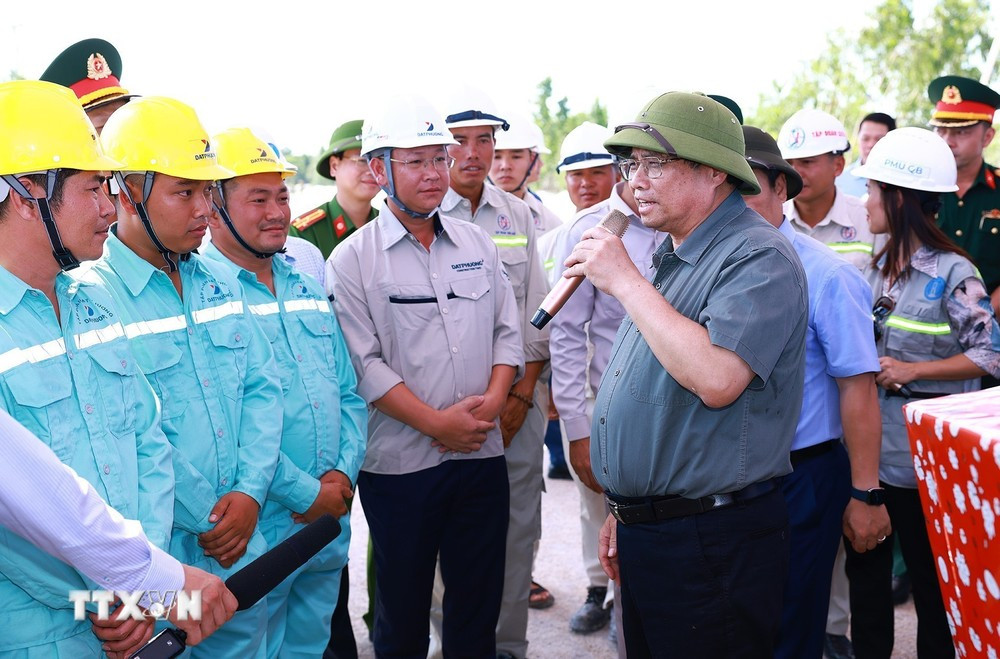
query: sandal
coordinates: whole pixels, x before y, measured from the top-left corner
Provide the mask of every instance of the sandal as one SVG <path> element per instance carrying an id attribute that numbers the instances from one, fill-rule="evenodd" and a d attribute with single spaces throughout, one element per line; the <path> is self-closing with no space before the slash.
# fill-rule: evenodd
<path id="1" fill-rule="evenodd" d="M 536 582 L 532 580 L 529 598 L 529 608 L 538 609 L 545 609 L 553 606 L 555 602 L 555 598 L 547 589 Z"/>

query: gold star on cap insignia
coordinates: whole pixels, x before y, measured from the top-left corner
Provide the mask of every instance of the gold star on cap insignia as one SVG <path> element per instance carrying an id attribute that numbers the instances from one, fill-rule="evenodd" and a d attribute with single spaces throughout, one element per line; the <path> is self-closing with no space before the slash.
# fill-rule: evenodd
<path id="1" fill-rule="evenodd" d="M 104 56 L 99 53 L 92 53 L 88 59 L 87 64 L 87 78 L 94 80 L 99 80 L 109 77 L 111 74 L 110 68 Z"/>
<path id="2" fill-rule="evenodd" d="M 944 88 L 942 95 L 941 101 L 950 104 L 958 104 L 962 103 L 962 98 L 959 89 L 953 85 L 949 85 Z"/>

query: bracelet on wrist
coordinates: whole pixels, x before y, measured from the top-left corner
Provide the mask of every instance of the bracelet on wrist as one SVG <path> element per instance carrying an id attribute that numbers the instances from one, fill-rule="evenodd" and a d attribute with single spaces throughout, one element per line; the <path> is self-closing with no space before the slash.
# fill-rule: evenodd
<path id="1" fill-rule="evenodd" d="M 508 395 L 515 398 L 520 401 L 526 405 L 530 408 L 534 408 L 534 403 L 530 398 L 511 390 Z"/>

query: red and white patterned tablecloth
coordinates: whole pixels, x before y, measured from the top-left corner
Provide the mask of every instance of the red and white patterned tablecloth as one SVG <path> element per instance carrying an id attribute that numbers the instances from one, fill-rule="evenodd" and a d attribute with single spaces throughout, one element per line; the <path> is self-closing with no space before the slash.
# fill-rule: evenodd
<path id="1" fill-rule="evenodd" d="M 997 537 L 997 521 L 1000 516 L 1000 387 L 978 392 L 912 402 L 904 407 L 914 462 L 932 550 L 936 559 L 943 598 L 959 657 L 1000 658 L 1000 541 Z"/>

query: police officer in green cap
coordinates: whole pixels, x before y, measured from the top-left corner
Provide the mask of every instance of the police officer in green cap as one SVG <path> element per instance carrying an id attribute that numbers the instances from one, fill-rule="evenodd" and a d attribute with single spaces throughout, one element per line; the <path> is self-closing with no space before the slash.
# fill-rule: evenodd
<path id="1" fill-rule="evenodd" d="M 304 238 L 318 247 L 325 259 L 342 240 L 376 216 L 377 212 L 371 205 L 371 201 L 379 193 L 379 188 L 368 168 L 367 161 L 360 157 L 362 120 L 352 120 L 341 125 L 332 134 L 328 148 L 317 162 L 316 169 L 318 174 L 337 183 L 337 195 L 328 202 L 292 220 L 289 235 Z"/>
<path id="2" fill-rule="evenodd" d="M 39 79 L 68 87 L 76 94 L 99 135 L 109 116 L 134 96 L 121 86 L 122 61 L 117 49 L 108 41 L 96 37 L 77 42 L 65 49 L 47 68 Z"/>
<path id="3" fill-rule="evenodd" d="M 992 306 L 1000 314 L 1000 202 L 1000 170 L 985 162 L 982 153 L 996 135 L 993 125 L 995 110 L 1000 107 L 1000 94 L 989 87 L 974 80 L 960 76 L 948 75 L 934 79 L 928 87 L 929 98 L 935 105 L 929 124 L 948 144 L 956 160 L 958 192 L 941 194 L 942 207 L 938 215 L 939 226 L 951 240 L 967 251 L 980 271 L 991 297 Z"/>
<path id="4" fill-rule="evenodd" d="M 619 238 L 598 226 L 585 232 L 567 261 L 566 277 L 584 275 L 601 291 L 618 298 L 626 313 L 596 398 L 591 435 L 591 466 L 612 511 L 600 533 L 599 556 L 610 579 L 621 579 L 622 632 L 628 658 L 661 656 L 667 647 L 675 657 L 771 656 L 781 617 L 782 589 L 788 562 L 788 517 L 778 480 L 790 470 L 788 456 L 802 402 L 804 342 L 807 323 L 806 279 L 792 245 L 745 204 L 740 193 L 757 194 L 761 188 L 744 155 L 744 135 L 733 112 L 703 94 L 670 92 L 651 100 L 633 123 L 621 125 L 604 145 L 621 159 L 620 170 L 632 189 L 643 226 L 670 233 L 651 259 L 657 271 L 649 282 L 630 259 Z"/>

